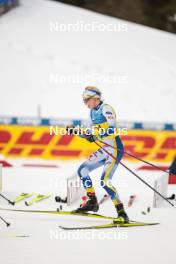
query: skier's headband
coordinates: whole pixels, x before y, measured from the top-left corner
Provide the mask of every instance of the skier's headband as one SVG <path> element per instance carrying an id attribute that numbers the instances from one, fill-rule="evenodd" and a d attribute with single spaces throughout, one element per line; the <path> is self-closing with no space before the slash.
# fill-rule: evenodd
<path id="1" fill-rule="evenodd" d="M 101 96 L 101 92 L 100 92 L 93 90 L 85 90 L 83 93 L 83 98 L 87 98 L 86 99 L 90 97 L 100 98 Z"/>
<path id="2" fill-rule="evenodd" d="M 85 91 L 90 91 L 97 95 L 99 95 L 101 98 L 101 92 L 93 90 L 87 90 Z"/>

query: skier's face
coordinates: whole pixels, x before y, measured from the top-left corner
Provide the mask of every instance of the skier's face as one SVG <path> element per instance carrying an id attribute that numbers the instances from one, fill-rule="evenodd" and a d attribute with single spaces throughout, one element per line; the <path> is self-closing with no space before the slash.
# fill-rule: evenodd
<path id="1" fill-rule="evenodd" d="M 92 109 L 96 107 L 100 102 L 100 100 L 96 98 L 91 98 L 89 99 L 84 101 L 84 102 L 90 110 L 91 109 Z"/>

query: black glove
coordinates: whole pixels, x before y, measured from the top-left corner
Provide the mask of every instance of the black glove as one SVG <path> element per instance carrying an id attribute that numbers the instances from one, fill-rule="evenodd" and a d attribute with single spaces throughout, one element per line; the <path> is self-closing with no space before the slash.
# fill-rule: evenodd
<path id="1" fill-rule="evenodd" d="M 89 135 L 91 136 L 87 136 L 86 139 L 90 142 L 94 142 L 98 139 L 97 136 L 93 135 Z"/>
<path id="2" fill-rule="evenodd" d="M 75 127 L 73 126 L 66 126 L 66 130 L 68 134 L 73 134 L 73 131 Z"/>

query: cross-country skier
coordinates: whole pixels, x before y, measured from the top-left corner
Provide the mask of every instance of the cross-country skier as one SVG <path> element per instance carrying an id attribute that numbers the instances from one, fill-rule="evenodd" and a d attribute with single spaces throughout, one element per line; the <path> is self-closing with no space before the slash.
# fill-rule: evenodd
<path id="1" fill-rule="evenodd" d="M 99 208 L 98 202 L 96 197 L 95 192 L 89 173 L 93 170 L 103 166 L 103 172 L 101 176 L 101 185 L 105 190 L 111 198 L 117 212 L 117 221 L 128 222 L 129 219 L 115 187 L 111 185 L 111 180 L 118 165 L 123 156 L 123 145 L 119 136 L 114 132 L 118 132 L 117 127 L 116 114 L 114 110 L 111 106 L 107 104 L 102 101 L 102 96 L 101 92 L 98 88 L 89 86 L 90 87 L 86 87 L 83 93 L 83 100 L 84 102 L 90 110 L 91 126 L 99 129 L 94 129 L 94 133 L 88 136 L 86 133 L 80 136 L 91 142 L 98 140 L 104 141 L 106 143 L 112 146 L 112 147 L 106 145 L 106 150 L 113 155 L 115 159 L 109 155 L 104 151 L 100 148 L 96 151 L 80 166 L 78 170 L 78 174 L 82 181 L 87 193 L 88 199 L 85 205 L 77 209 L 76 212 L 86 212 L 90 211 L 97 212 Z"/>

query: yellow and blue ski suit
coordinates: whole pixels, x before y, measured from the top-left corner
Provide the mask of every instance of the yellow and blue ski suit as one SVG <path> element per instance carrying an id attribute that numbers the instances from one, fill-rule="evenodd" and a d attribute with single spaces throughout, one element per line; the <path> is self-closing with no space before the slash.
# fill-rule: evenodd
<path id="1" fill-rule="evenodd" d="M 109 195 L 115 205 L 121 202 L 118 194 L 115 188 L 111 183 L 111 180 L 118 165 L 123 156 L 123 152 L 124 150 L 123 145 L 119 136 L 117 132 L 118 132 L 116 117 L 116 114 L 113 108 L 109 105 L 101 101 L 98 106 L 90 111 L 91 127 L 91 132 L 94 128 L 95 136 L 96 138 L 112 146 L 105 145 L 102 147 L 106 148 L 107 152 L 111 153 L 115 158 L 115 159 L 109 155 L 104 151 L 100 148 L 96 151 L 80 166 L 78 170 L 78 174 L 80 177 L 87 192 L 88 193 L 94 193 L 94 189 L 93 186 L 92 181 L 89 175 L 89 172 L 100 167 L 100 166 L 104 166 L 103 171 L 101 178 L 101 185 Z M 100 128 L 103 129 L 104 133 L 100 134 Z M 88 140 L 90 139 L 85 136 L 80 136 L 85 138 Z"/>

